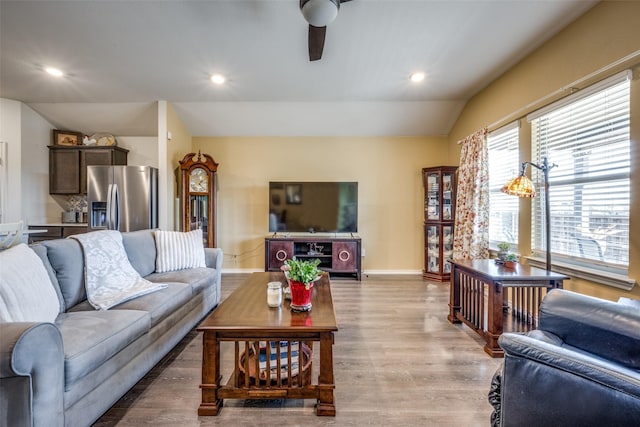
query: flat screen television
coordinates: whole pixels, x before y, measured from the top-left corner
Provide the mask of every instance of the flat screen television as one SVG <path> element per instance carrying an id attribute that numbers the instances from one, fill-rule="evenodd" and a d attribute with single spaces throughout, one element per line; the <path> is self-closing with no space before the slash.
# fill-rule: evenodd
<path id="1" fill-rule="evenodd" d="M 332 233 L 341 232 L 350 233 L 357 232 L 358 182 L 269 182 L 269 232 L 327 232 Z"/>

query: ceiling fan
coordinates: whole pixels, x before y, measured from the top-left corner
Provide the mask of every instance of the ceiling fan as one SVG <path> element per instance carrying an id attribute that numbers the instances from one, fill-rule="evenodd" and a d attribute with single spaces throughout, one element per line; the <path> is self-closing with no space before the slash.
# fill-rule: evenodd
<path id="1" fill-rule="evenodd" d="M 341 4 L 352 0 L 300 0 L 300 8 L 305 20 L 309 23 L 308 42 L 309 57 L 310 61 L 315 61 L 321 59 L 324 46 L 326 31 L 326 26 L 336 18 Z"/>

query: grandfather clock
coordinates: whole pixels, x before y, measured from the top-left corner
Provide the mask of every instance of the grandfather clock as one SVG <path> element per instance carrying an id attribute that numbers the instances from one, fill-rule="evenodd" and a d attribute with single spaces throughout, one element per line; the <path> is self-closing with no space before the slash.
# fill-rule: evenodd
<path id="1" fill-rule="evenodd" d="M 183 231 L 189 231 L 202 228 L 203 234 L 203 243 L 205 247 L 216 247 L 216 174 L 218 165 L 210 155 L 199 153 L 189 153 L 180 162 L 182 195 L 181 193 Z"/>

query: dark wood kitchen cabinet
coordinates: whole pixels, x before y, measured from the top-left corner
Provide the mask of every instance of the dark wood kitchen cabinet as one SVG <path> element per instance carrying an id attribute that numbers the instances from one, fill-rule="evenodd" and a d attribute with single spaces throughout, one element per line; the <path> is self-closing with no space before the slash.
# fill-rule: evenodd
<path id="1" fill-rule="evenodd" d="M 87 184 L 86 179 L 87 173 L 87 166 L 94 165 L 126 165 L 129 150 L 120 147 L 90 146 L 75 147 L 63 146 L 49 146 L 49 194 L 86 194 L 87 190 Z"/>

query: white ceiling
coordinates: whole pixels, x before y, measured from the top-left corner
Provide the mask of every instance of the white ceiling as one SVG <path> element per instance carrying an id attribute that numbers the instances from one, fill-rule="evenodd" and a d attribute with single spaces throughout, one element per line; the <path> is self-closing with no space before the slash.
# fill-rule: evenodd
<path id="1" fill-rule="evenodd" d="M 45 1 L 0 1 L 0 97 L 24 101 L 56 126 L 88 133 L 107 130 L 117 135 L 148 136 L 157 134 L 156 100 L 170 101 L 191 133 L 196 136 L 239 135 L 446 135 L 468 99 L 514 64 L 598 2 L 586 0 L 356 0 L 343 4 L 336 20 L 329 25 L 322 60 L 309 63 L 307 51 L 307 25 L 299 10 L 299 0 L 135 1 L 119 0 Z M 46 65 L 59 67 L 68 74 L 57 80 L 41 71 Z M 428 77 L 420 84 L 409 83 L 408 75 L 415 70 L 424 70 Z M 223 87 L 212 84 L 208 78 L 214 72 L 224 73 L 229 80 Z"/>

